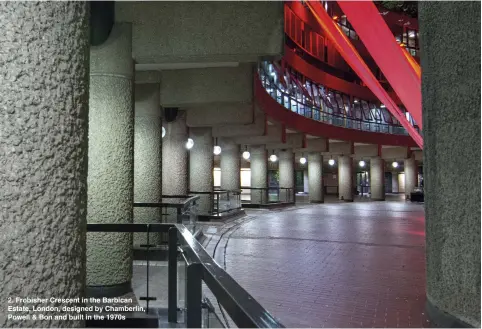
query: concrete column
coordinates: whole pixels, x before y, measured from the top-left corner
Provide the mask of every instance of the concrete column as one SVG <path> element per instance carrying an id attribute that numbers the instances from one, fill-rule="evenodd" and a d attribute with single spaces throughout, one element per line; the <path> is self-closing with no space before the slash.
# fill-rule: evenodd
<path id="1" fill-rule="evenodd" d="M 383 159 L 379 157 L 374 157 L 370 159 L 370 184 L 371 200 L 378 201 L 385 201 L 385 164 Z"/>
<path id="2" fill-rule="evenodd" d="M 414 158 L 408 158 L 404 160 L 405 185 L 404 183 L 405 191 L 405 196 L 410 198 L 410 194 L 417 185 L 418 178 L 417 169 L 416 163 Z"/>
<path id="3" fill-rule="evenodd" d="M 460 327 L 464 324 L 477 328 L 481 327 L 481 291 L 480 206 L 481 186 L 480 157 L 481 109 L 480 96 L 480 2 L 419 2 L 419 10 L 422 56 L 422 82 L 424 153 L 424 180 L 426 235 L 426 281 L 428 314 L 434 324 L 443 327 Z"/>
<path id="4" fill-rule="evenodd" d="M 294 190 L 295 184 L 294 175 L 295 177 L 294 168 L 294 154 L 292 150 L 288 148 L 288 150 L 279 152 L 279 186 L 285 188 L 289 188 L 293 189 L 289 191 L 285 190 L 280 190 L 280 195 L 279 200 L 282 202 L 294 202 Z"/>
<path id="5" fill-rule="evenodd" d="M 398 172 L 392 172 L 392 193 L 398 193 L 399 191 L 398 174 Z"/>
<path id="6" fill-rule="evenodd" d="M 158 72 L 152 72 L 153 83 L 146 83 L 147 81 L 140 79 L 150 73 L 148 72 L 141 72 L 136 77 L 136 81 L 141 80 L 143 83 L 136 83 L 135 88 L 135 116 L 134 139 L 134 202 L 140 202 L 144 203 L 148 202 L 157 203 L 162 201 L 161 181 L 162 126 L 160 103 L 160 77 Z M 161 208 L 140 208 L 134 207 L 134 223 L 159 223 L 161 220 Z M 147 244 L 146 233 L 134 233 L 134 246 L 137 247 L 142 244 Z M 161 241 L 159 233 L 150 233 L 149 244 L 160 244 Z"/>
<path id="7" fill-rule="evenodd" d="M 194 146 L 190 151 L 189 169 L 190 191 L 199 192 L 213 192 L 213 148 L 214 146 L 211 128 L 190 128 L 190 138 L 192 138 L 194 142 Z M 210 195 L 200 195 L 199 206 L 198 205 L 199 214 L 207 214 L 210 212 L 211 208 L 212 199 Z"/>
<path id="8" fill-rule="evenodd" d="M 267 157 L 266 147 L 263 145 L 258 146 L 251 146 L 250 155 L 251 181 L 251 188 L 268 188 L 268 178 L 267 174 L 268 170 Z M 268 197 L 266 190 L 251 190 L 251 204 L 266 204 L 268 201 L 267 197 Z"/>
<path id="9" fill-rule="evenodd" d="M 350 202 L 353 201 L 353 159 L 349 156 L 339 156 L 338 161 L 338 175 L 339 195 L 339 199 Z"/>
<path id="10" fill-rule="evenodd" d="M 229 139 L 225 138 L 219 140 L 220 144 L 222 148 L 222 152 L 220 156 L 221 180 L 221 189 L 228 190 L 240 190 L 240 167 L 241 161 L 240 146 Z"/>
<path id="11" fill-rule="evenodd" d="M 88 206 L 87 221 L 93 223 L 133 223 L 134 179 L 134 121 L 133 86 L 132 36 L 131 24 L 115 24 L 108 40 L 100 46 L 91 47 L 90 72 L 88 174 Z M 132 233 L 87 233 L 87 273 L 88 295 L 99 294 L 106 296 L 118 296 L 131 291 L 132 264 Z"/>
<path id="12" fill-rule="evenodd" d="M 0 280 L 2 284 L 0 291 L 0 327 L 85 327 L 84 321 L 62 320 L 36 320 L 20 321 L 7 319 L 7 314 L 29 314 L 7 311 L 9 297 L 75 298 L 85 296 L 85 248 L 86 222 L 88 91 L 89 12 L 86 2 L 1 2 L 0 7 L 0 43 L 2 47 L 0 54 L 0 97 L 1 101 L 0 138 L 0 203 L 2 208 L 0 218 Z M 45 305 L 40 303 L 32 303 L 28 307 Z"/>
<path id="13" fill-rule="evenodd" d="M 186 147 L 186 143 L 188 139 L 188 129 L 186 125 L 186 113 L 183 111 L 179 111 L 174 121 L 168 122 L 164 119 L 163 123 L 166 133 L 162 141 L 162 195 L 188 195 L 188 151 Z M 166 218 L 167 222 L 177 222 L 177 212 L 173 209 L 167 209 L 168 214 Z"/>
<path id="14" fill-rule="evenodd" d="M 323 173 L 323 158 L 320 153 L 316 152 L 317 153 L 310 153 L 308 156 L 308 169 L 309 191 L 309 197 L 310 203 L 323 203 L 324 201 Z"/>

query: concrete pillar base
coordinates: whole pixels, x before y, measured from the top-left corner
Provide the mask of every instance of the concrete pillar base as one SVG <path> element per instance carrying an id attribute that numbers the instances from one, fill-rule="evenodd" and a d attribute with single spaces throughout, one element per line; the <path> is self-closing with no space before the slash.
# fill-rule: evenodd
<path id="1" fill-rule="evenodd" d="M 371 201 L 384 201 L 387 199 L 383 198 L 370 198 Z"/>
<path id="2" fill-rule="evenodd" d="M 89 297 L 96 297 L 94 298 L 106 297 L 108 298 L 121 296 L 129 293 L 133 291 L 132 288 L 131 281 L 113 285 L 93 286 L 86 286 L 86 295 L 89 299 Z"/>

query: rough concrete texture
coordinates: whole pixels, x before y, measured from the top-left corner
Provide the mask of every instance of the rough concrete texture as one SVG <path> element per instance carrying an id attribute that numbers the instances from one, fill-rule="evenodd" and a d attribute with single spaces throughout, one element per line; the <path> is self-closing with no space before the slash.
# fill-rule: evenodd
<path id="1" fill-rule="evenodd" d="M 421 27 L 422 65 L 423 79 L 422 83 L 424 138 L 424 179 L 427 256 L 427 298 L 438 308 L 475 327 L 481 327 L 480 244 L 480 143 L 481 125 L 480 106 L 480 14 L 481 6 L 480 2 L 419 2 L 419 20 Z"/>
<path id="2" fill-rule="evenodd" d="M 327 152 L 327 143 L 325 138 L 307 138 L 306 140 L 305 147 L 300 149 L 295 149 L 296 152 L 316 152 L 318 153 L 323 152 Z"/>
<path id="3" fill-rule="evenodd" d="M 284 36 L 283 23 L 284 12 L 282 3 L 265 1 L 255 2 L 139 2 L 129 1 L 116 3 L 116 21 L 125 22 L 133 22 L 134 59 L 139 63 L 220 62 L 255 62 L 262 56 L 278 56 L 282 54 L 284 49 Z"/>
<path id="4" fill-rule="evenodd" d="M 385 200 L 385 165 L 384 160 L 379 157 L 372 157 L 370 160 L 370 185 L 371 199 L 379 201 Z"/>
<path id="5" fill-rule="evenodd" d="M 221 180 L 221 189 L 230 190 L 240 190 L 240 161 L 241 157 L 240 146 L 229 139 L 225 138 L 219 140 L 220 144 L 222 148 L 222 152 L 220 156 Z"/>
<path id="6" fill-rule="evenodd" d="M 351 143 L 349 142 L 331 142 L 330 140 L 329 147 L 329 152 L 332 154 L 351 154 Z"/>
<path id="7" fill-rule="evenodd" d="M 294 177 L 295 176 L 294 169 L 294 154 L 291 149 L 287 149 L 289 150 L 280 151 L 278 155 L 279 169 L 279 186 L 282 188 L 290 188 L 294 190 L 288 191 L 284 190 L 280 190 L 280 201 L 291 201 L 293 197 L 295 184 Z"/>
<path id="8" fill-rule="evenodd" d="M 404 182 L 405 190 L 405 195 L 409 197 L 411 195 L 410 194 L 417 185 L 418 177 L 418 172 L 416 163 L 415 159 L 412 157 L 404 160 L 404 170 L 405 176 L 404 174 L 405 184 Z"/>
<path id="9" fill-rule="evenodd" d="M 353 176 L 354 178 L 353 171 L 353 159 L 349 156 L 338 156 L 338 176 L 339 196 L 340 200 L 353 201 Z"/>
<path id="10" fill-rule="evenodd" d="M 162 72 L 161 99 L 164 106 L 175 107 L 184 107 L 201 104 L 222 103 L 250 103 L 253 99 L 253 69 L 250 63 L 234 67 L 205 68 L 172 70 L 166 70 Z"/>
<path id="11" fill-rule="evenodd" d="M 190 138 L 192 138 L 194 142 L 194 146 L 189 153 L 189 181 L 190 191 L 199 192 L 213 192 L 213 150 L 214 146 L 211 128 L 190 128 Z M 212 199 L 210 195 L 200 195 L 198 210 L 200 214 L 206 214 L 210 212 Z"/>
<path id="12" fill-rule="evenodd" d="M 250 158 L 251 180 L 251 187 L 256 188 L 267 188 L 268 184 L 267 172 L 268 168 L 266 147 L 263 145 L 256 146 L 250 146 Z M 267 203 L 267 195 L 266 191 L 255 190 L 251 190 L 251 203 L 254 204 Z"/>
<path id="13" fill-rule="evenodd" d="M 290 149 L 293 151 L 293 149 L 301 149 L 303 146 L 304 138 L 304 134 L 298 133 L 290 133 L 286 135 L 286 139 L 285 143 L 279 143 L 269 144 L 268 148 L 277 150 Z"/>
<path id="14" fill-rule="evenodd" d="M 167 133 L 162 140 L 162 195 L 188 195 L 188 151 L 186 148 L 186 143 L 188 139 L 188 129 L 186 125 L 186 113 L 180 110 L 175 120 L 171 122 L 164 120 L 163 125 Z M 177 221 L 177 213 L 175 209 L 167 209 L 167 216 L 166 221 L 173 222 Z M 165 199 L 168 202 L 173 200 Z"/>
<path id="15" fill-rule="evenodd" d="M 85 257 L 87 165 L 88 65 L 89 38 L 88 29 L 88 8 L 85 2 L 1 2 L 0 7 L 0 43 L 2 47 L 0 54 L 0 98 L 2 103 L 0 126 L 0 202 L 2 209 L 0 216 L 0 316 L 0 327 L 85 327 L 84 321 L 39 320 L 19 321 L 7 320 L 7 314 L 28 314 L 7 311 L 8 297 L 75 298 L 84 296 L 85 286 Z M 22 304 L 9 304 L 16 307 Z"/>
<path id="16" fill-rule="evenodd" d="M 181 108 L 187 112 L 187 125 L 190 127 L 210 127 L 230 125 L 243 125 L 250 124 L 253 119 L 253 104 L 244 102 L 233 102 L 229 103 L 217 103 L 205 104 L 198 106 L 183 107 Z"/>
<path id="17" fill-rule="evenodd" d="M 392 147 L 382 146 L 382 157 L 383 159 L 393 161 L 393 159 L 402 159 L 406 158 L 407 154 L 407 148 L 405 147 Z"/>
<path id="18" fill-rule="evenodd" d="M 254 115 L 250 123 L 241 125 L 240 124 L 232 125 L 233 124 L 212 127 L 213 135 L 215 137 L 226 137 L 249 136 L 262 136 L 265 132 L 266 115 L 259 108 L 255 103 L 254 105 Z"/>
<path id="19" fill-rule="evenodd" d="M 309 201 L 315 203 L 320 203 L 324 202 L 323 176 L 323 159 L 322 155 L 318 152 L 309 153 L 307 158 L 308 162 L 309 197 Z"/>
<path id="20" fill-rule="evenodd" d="M 134 202 L 162 202 L 162 175 L 161 171 L 162 165 L 162 128 L 160 104 L 160 83 L 146 83 L 140 84 L 136 83 L 135 88 L 135 116 L 134 139 Z M 161 208 L 139 208 L 135 207 L 133 211 L 135 223 L 159 223 L 161 220 Z M 133 242 L 135 246 L 147 243 L 147 238 L 145 233 L 134 233 Z M 159 233 L 150 233 L 149 244 L 158 244 L 161 242 Z"/>
<path id="21" fill-rule="evenodd" d="M 277 144 L 282 143 L 282 135 L 283 129 L 281 125 L 268 125 L 266 130 L 266 134 L 262 136 L 255 136 L 251 135 L 242 137 L 234 137 L 233 140 L 238 144 L 250 145 L 273 144 Z"/>
<path id="22" fill-rule="evenodd" d="M 354 154 L 358 157 L 376 157 L 378 154 L 378 145 L 374 144 L 369 144 L 371 145 L 354 145 Z"/>
<path id="23" fill-rule="evenodd" d="M 131 28 L 129 24 L 115 25 L 109 38 L 104 44 L 91 48 L 89 116 L 88 210 L 87 221 L 93 223 L 132 223 L 133 210 L 134 124 L 133 93 L 133 64 L 131 56 Z M 132 270 L 132 233 L 99 233 L 95 232 L 87 235 L 87 285 L 98 286 L 122 284 L 131 280 Z"/>

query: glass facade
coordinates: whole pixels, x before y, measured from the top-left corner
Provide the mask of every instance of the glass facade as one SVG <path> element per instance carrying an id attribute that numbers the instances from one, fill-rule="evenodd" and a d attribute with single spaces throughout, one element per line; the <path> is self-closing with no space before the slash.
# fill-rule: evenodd
<path id="1" fill-rule="evenodd" d="M 288 69 L 282 72 L 278 65 L 268 62 L 262 62 L 259 67 L 259 74 L 263 85 L 267 92 L 280 104 L 292 111 L 311 119 L 342 127 L 366 131 L 394 134 L 409 135 L 403 127 L 384 106 L 348 95 L 316 83 L 302 76 L 298 72 Z M 405 111 L 407 119 L 412 125 L 416 125 L 409 113 Z"/>

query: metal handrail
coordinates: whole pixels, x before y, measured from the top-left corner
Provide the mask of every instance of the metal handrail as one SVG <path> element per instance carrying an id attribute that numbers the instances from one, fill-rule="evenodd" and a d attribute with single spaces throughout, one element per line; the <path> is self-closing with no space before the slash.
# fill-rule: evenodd
<path id="1" fill-rule="evenodd" d="M 290 203 L 295 201 L 295 188 L 293 187 L 265 187 L 262 188 L 258 187 L 246 187 L 242 186 L 241 189 L 243 190 L 247 190 L 260 191 L 260 203 L 258 204 L 265 205 L 263 204 L 283 203 L 285 202 Z M 277 201 L 269 201 L 269 197 L 268 195 L 269 191 L 277 191 Z M 285 200 L 280 200 L 281 191 L 285 192 Z"/>
<path id="2" fill-rule="evenodd" d="M 408 133 L 403 126 L 392 124 L 353 118 L 323 111 L 323 108 L 319 108 L 312 104 L 308 104 L 298 100 L 292 94 L 282 90 L 280 88 L 275 82 L 270 79 L 269 74 L 265 71 L 261 63 L 258 67 L 259 77 L 266 92 L 277 102 L 288 110 L 292 111 L 292 102 L 296 103 L 296 113 L 305 117 L 316 121 L 325 122 L 331 120 L 330 124 L 347 128 L 365 131 L 378 132 L 400 135 L 408 135 Z M 285 97 L 289 100 L 287 107 L 284 101 Z M 303 113 L 298 112 L 298 108 L 303 108 Z M 368 126 L 368 129 L 364 129 L 364 126 Z M 266 89 L 271 88 L 271 92 Z M 306 115 L 308 111 L 310 115 Z M 341 122 L 341 124 L 337 124 L 337 122 Z M 359 128 L 355 126 L 359 124 Z"/>
<path id="3" fill-rule="evenodd" d="M 224 190 L 218 189 L 213 191 L 207 192 L 193 191 L 189 191 L 190 194 L 205 195 L 212 196 L 211 201 L 210 214 L 215 216 L 219 216 L 220 214 L 229 212 L 241 209 L 241 202 L 240 198 L 241 190 Z M 220 210 L 221 195 L 226 195 L 227 201 L 230 201 L 232 196 L 234 196 L 235 202 L 237 206 L 228 208 L 230 209 Z M 238 202 L 236 202 L 236 198 L 238 198 Z"/>
<path id="4" fill-rule="evenodd" d="M 202 308 L 202 281 L 206 284 L 237 326 L 241 328 L 285 328 L 282 324 L 278 321 L 263 307 L 222 268 L 213 259 L 185 226 L 181 224 L 162 224 L 158 223 L 152 224 L 126 223 L 87 223 L 87 232 L 144 232 L 148 234 L 152 232 L 169 232 L 168 288 L 168 321 L 176 324 L 178 320 L 177 287 L 177 273 L 178 251 L 180 250 L 187 265 L 187 297 L 186 302 L 187 328 L 199 328 L 203 325 L 201 316 Z"/>

